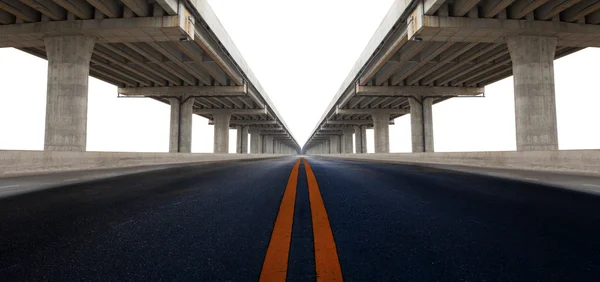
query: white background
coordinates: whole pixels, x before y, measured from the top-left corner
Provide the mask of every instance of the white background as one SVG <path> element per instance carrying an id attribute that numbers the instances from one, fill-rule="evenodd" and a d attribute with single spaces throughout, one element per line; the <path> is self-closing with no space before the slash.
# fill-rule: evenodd
<path id="1" fill-rule="evenodd" d="M 262 0 L 209 0 L 210 4 L 300 144 L 306 140 L 394 0 L 304 0 L 300 1 Z M 168 152 L 169 132 L 169 106 L 150 99 L 130 98 L 117 98 L 116 87 L 90 77 L 89 94 L 87 151 L 133 151 Z M 487 86 L 485 98 L 456 98 L 434 105 L 435 151 L 474 151 L 515 150 L 514 102 L 512 77 Z M 16 149 L 43 150 L 47 65 L 46 61 L 14 49 L 0 48 L 0 149 Z M 555 61 L 555 76 L 560 149 L 594 149 L 600 147 L 600 112 L 597 108 L 600 103 L 599 71 L 600 49 L 589 48 Z M 204 118 L 194 116 L 192 152 L 213 152 L 213 129 Z M 396 125 L 390 127 L 391 152 L 407 152 L 411 151 L 409 115 L 396 120 Z M 230 133 L 230 152 L 234 152 L 236 136 L 234 131 Z M 373 152 L 372 131 L 368 130 L 369 152 Z"/>

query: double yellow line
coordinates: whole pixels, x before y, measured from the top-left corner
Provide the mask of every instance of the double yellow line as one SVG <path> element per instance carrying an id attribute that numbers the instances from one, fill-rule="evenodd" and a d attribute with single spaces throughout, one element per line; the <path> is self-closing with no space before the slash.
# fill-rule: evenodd
<path id="1" fill-rule="evenodd" d="M 315 258 L 317 281 L 343 281 L 341 269 L 334 239 L 325 207 L 316 178 L 308 162 L 302 158 L 295 163 L 289 178 L 275 223 L 270 242 L 265 258 L 260 277 L 260 282 L 271 281 L 286 281 L 293 220 L 300 162 L 304 163 L 307 178 L 313 230 Z"/>

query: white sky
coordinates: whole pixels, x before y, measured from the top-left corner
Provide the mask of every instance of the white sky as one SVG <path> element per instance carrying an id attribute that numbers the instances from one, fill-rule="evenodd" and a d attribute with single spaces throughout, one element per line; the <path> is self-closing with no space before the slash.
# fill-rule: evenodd
<path id="1" fill-rule="evenodd" d="M 394 0 L 314 0 L 292 1 L 270 0 L 208 0 L 215 12 L 301 145 L 306 140 Z M 90 77 L 89 86 L 87 150 L 92 151 L 133 151 L 168 152 L 169 132 L 169 106 L 153 100 L 140 98 L 117 98 L 116 87 Z M 434 105 L 434 133 L 436 151 L 473 151 L 516 150 L 512 77 L 486 87 L 486 98 L 456 98 Z M 43 150 L 47 65 L 46 61 L 14 49 L 5 48 L 0 51 L 0 149 Z M 600 147 L 600 133 L 598 129 L 600 94 L 596 79 L 600 78 L 596 67 L 600 61 L 600 49 L 589 48 L 555 61 L 555 75 L 560 149 L 595 149 Z M 193 152 L 213 152 L 213 129 L 204 118 L 193 116 Z M 391 152 L 411 152 L 409 116 L 396 119 L 396 125 L 390 127 Z M 236 135 L 232 129 L 230 136 L 230 152 L 234 152 Z M 368 130 L 369 151 L 373 152 L 372 131 Z"/>

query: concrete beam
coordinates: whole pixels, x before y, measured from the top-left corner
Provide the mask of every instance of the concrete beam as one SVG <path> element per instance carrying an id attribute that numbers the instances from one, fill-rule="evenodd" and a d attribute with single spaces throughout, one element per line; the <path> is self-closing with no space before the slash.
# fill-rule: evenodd
<path id="1" fill-rule="evenodd" d="M 331 121 L 326 121 L 325 125 L 373 125 L 373 120 L 333 120 Z M 392 125 L 394 125 L 395 124 L 393 120 L 390 120 L 389 124 Z"/>
<path id="2" fill-rule="evenodd" d="M 341 132 L 343 128 L 333 128 L 323 127 L 318 130 L 320 131 L 339 131 Z"/>
<path id="3" fill-rule="evenodd" d="M 177 0 L 156 0 L 156 4 L 157 3 L 170 15 L 172 15 L 177 14 L 178 2 Z"/>
<path id="4" fill-rule="evenodd" d="M 425 0 L 423 1 L 424 9 L 424 14 L 428 15 L 432 15 L 447 1 L 445 0 Z"/>
<path id="5" fill-rule="evenodd" d="M 161 54 L 158 56 L 163 56 L 167 58 L 180 69 L 190 74 L 205 85 L 211 85 L 212 81 L 211 76 L 203 71 L 199 71 L 197 68 L 192 65 L 186 63 L 183 59 L 179 50 L 168 42 L 146 42 L 146 44 L 156 51 Z M 193 85 L 197 85 L 195 82 Z"/>
<path id="6" fill-rule="evenodd" d="M 137 15 L 141 17 L 143 17 L 148 16 L 149 12 L 149 8 L 148 1 L 146 0 L 119 0 L 122 2 Z"/>
<path id="7" fill-rule="evenodd" d="M 247 93 L 247 86 L 170 86 L 168 87 L 146 87 L 124 88 L 118 88 L 118 94 L 133 97 L 181 97 L 185 96 L 194 97 L 218 97 L 245 96 Z"/>
<path id="8" fill-rule="evenodd" d="M 161 17 L 125 18 L 114 18 L 72 21 L 56 21 L 14 24 L 4 25 L 0 26 L 0 47 L 13 47 L 18 48 L 44 46 L 43 38 L 51 36 L 89 36 L 95 38 L 97 43 L 142 42 L 179 41 L 181 37 L 188 35 L 184 27 L 180 25 L 180 21 L 178 16 Z M 122 36 L 117 36 L 117 34 L 126 34 Z M 134 33 L 136 36 L 129 35 Z"/>
<path id="9" fill-rule="evenodd" d="M 369 108 L 361 109 L 341 109 L 337 108 L 335 114 L 338 115 L 346 115 L 367 114 L 381 113 L 394 114 L 405 114 L 409 113 L 409 109 L 367 109 Z"/>
<path id="10" fill-rule="evenodd" d="M 263 115 L 268 114 L 268 113 L 267 109 L 196 109 L 194 113 L 196 114 L 203 115 L 227 114 L 235 114 L 256 115 Z"/>
<path id="11" fill-rule="evenodd" d="M 158 66 L 165 71 L 174 75 L 190 85 L 196 85 L 196 82 L 193 76 L 182 70 L 178 68 L 175 68 L 163 61 L 162 56 L 153 50 L 149 48 L 145 48 L 133 43 L 123 43 L 126 47 L 134 51 L 146 59 L 153 64 Z M 179 84 L 180 82 L 175 83 Z"/>
<path id="12" fill-rule="evenodd" d="M 39 20 L 38 14 L 36 10 L 26 5 L 20 1 L 14 0 L 4 0 L 0 2 L 0 9 L 4 10 L 14 15 L 19 19 L 29 22 L 33 22 Z"/>
<path id="13" fill-rule="evenodd" d="M 356 86 L 356 94 L 359 96 L 395 97 L 471 97 L 485 94 L 484 87 L 448 87 L 426 86 Z"/>
<path id="14" fill-rule="evenodd" d="M 252 126 L 259 125 L 278 125 L 277 121 L 271 120 L 231 120 L 230 123 L 231 126 L 244 125 L 248 125 Z M 213 120 L 209 120 L 208 124 L 210 125 L 214 125 L 214 121 Z"/>
<path id="15" fill-rule="evenodd" d="M 87 2 L 91 4 L 95 8 L 101 12 L 105 15 L 112 18 L 120 17 L 121 15 L 121 9 L 118 4 L 114 1 L 92 0 L 87 0 Z"/>
<path id="16" fill-rule="evenodd" d="M 283 131 L 261 131 L 261 134 L 264 135 L 284 135 L 289 136 L 287 132 Z"/>
<path id="17" fill-rule="evenodd" d="M 10 24 L 14 22 L 15 22 L 16 18 L 15 16 L 1 9 L 0 10 L 0 24 Z"/>
<path id="18" fill-rule="evenodd" d="M 239 85 L 243 85 L 244 81 L 243 77 L 238 73 L 233 66 L 232 66 L 226 61 L 222 58 L 228 57 L 222 53 L 212 39 L 208 32 L 202 29 L 196 29 L 194 35 L 194 42 L 204 50 L 215 62 L 232 80 L 234 82 Z"/>
<path id="19" fill-rule="evenodd" d="M 359 84 L 364 84 L 370 81 L 379 71 L 386 64 L 388 60 L 392 58 L 397 52 L 408 40 L 407 31 L 405 31 L 397 36 L 391 37 L 394 39 L 389 43 L 388 43 L 383 54 L 379 58 L 378 60 L 374 62 L 367 72 L 363 76 L 359 78 Z"/>
<path id="20" fill-rule="evenodd" d="M 504 19 L 490 19 L 459 17 L 449 17 L 427 16 L 422 15 L 421 19 L 415 21 L 416 26 L 414 35 L 408 34 L 412 38 L 418 36 L 424 41 L 462 42 L 503 43 L 505 38 L 513 36 L 525 35 L 530 35 L 554 37 L 558 39 L 557 45 L 567 47 L 600 47 L 600 37 L 596 36 L 600 33 L 600 25 L 546 21 L 531 21 Z M 445 35 L 442 30 L 453 31 Z M 480 35 L 483 31 L 487 35 Z M 464 34 L 471 34 L 465 37 Z"/>
<path id="21" fill-rule="evenodd" d="M 66 20 L 66 11 L 62 7 L 51 1 L 35 0 L 20 0 L 25 4 L 35 9 L 44 15 L 48 17 L 53 20 Z M 0 1 L 1 3 L 6 1 Z"/>
<path id="22" fill-rule="evenodd" d="M 94 12 L 93 7 L 89 5 L 86 1 L 60 0 L 52 0 L 74 15 L 81 19 L 89 19 L 93 18 Z"/>

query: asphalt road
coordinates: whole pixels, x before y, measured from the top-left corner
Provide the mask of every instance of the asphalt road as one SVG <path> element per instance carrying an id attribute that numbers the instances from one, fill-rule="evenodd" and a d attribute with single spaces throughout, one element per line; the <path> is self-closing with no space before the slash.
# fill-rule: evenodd
<path id="1" fill-rule="evenodd" d="M 75 184 L 0 199 L 0 281 L 45 281 L 184 280 L 207 281 L 255 281 L 259 279 L 267 251 L 273 243 L 272 233 L 296 157 L 282 159 L 201 165 L 147 172 Z M 598 281 L 600 274 L 600 197 L 592 195 L 523 182 L 419 166 L 307 158 L 318 184 L 333 236 L 344 280 L 349 281 Z M 316 277 L 316 230 L 324 226 L 313 226 L 315 213 L 305 165 L 301 164 L 298 171 L 287 273 L 287 281 L 314 281 Z"/>

